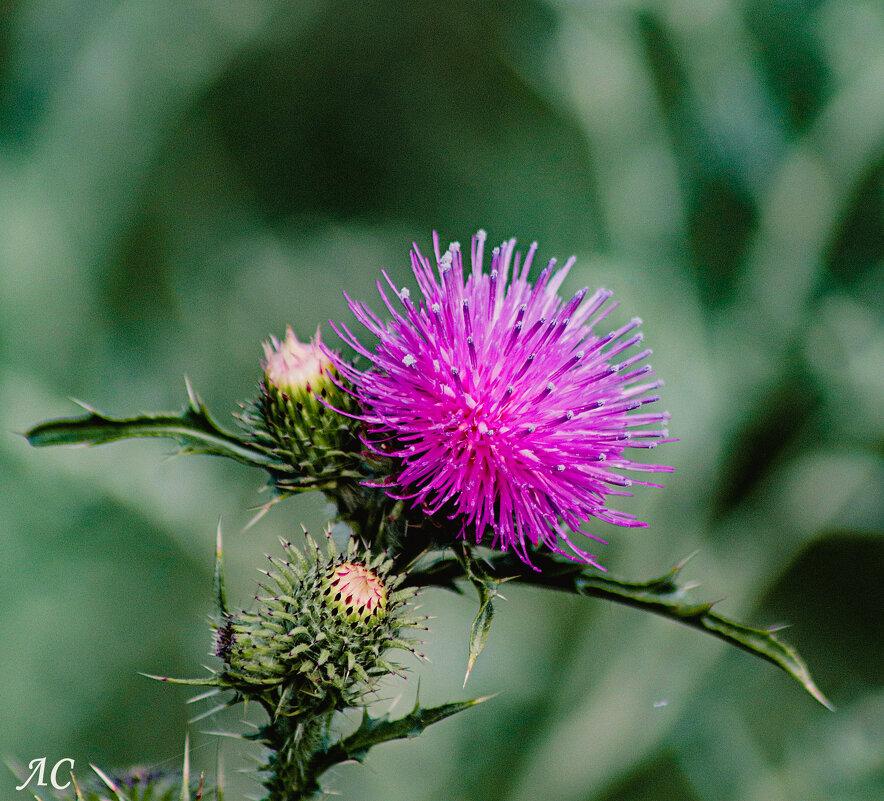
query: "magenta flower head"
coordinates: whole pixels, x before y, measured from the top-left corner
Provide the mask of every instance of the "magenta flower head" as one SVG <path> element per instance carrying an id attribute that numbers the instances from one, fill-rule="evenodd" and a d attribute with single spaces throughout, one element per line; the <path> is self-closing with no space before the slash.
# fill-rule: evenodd
<path id="1" fill-rule="evenodd" d="M 573 256 L 556 272 L 553 258 L 532 285 L 527 279 L 537 245 L 532 243 L 523 261 L 513 238 L 493 250 L 489 272 L 483 268 L 484 230 L 473 236 L 468 275 L 458 242 L 440 255 L 438 237 L 434 234 L 435 268 L 415 245 L 411 253 L 412 270 L 423 298 L 413 299 L 408 289 L 396 290 L 384 272 L 394 296 L 392 302 L 378 281 L 378 289 L 392 319 L 384 323 L 363 304 L 347 298 L 355 317 L 378 341 L 374 349 L 364 347 L 344 324 L 334 330 L 370 364 L 362 371 L 328 351 L 363 411 L 368 446 L 398 460 L 398 469 L 382 485 L 389 496 L 410 500 L 430 515 L 441 513 L 462 522 L 462 532 L 479 542 L 490 531 L 493 544 L 503 550 L 511 548 L 529 565 L 528 544 L 544 544 L 554 551 L 601 568 L 592 555 L 575 546 L 568 534 L 593 517 L 619 526 L 644 526 L 632 516 L 609 508 L 610 498 L 629 494 L 632 484 L 656 485 L 626 477 L 628 473 L 669 472 L 670 467 L 634 462 L 625 455 L 633 449 L 651 449 L 666 438 L 668 413 L 642 410 L 659 399 L 654 392 L 662 383 L 643 362 L 651 350 L 624 353 L 643 341 L 638 317 L 608 333 L 597 330 L 617 304 L 609 301 L 612 293 L 602 288 L 590 295 L 585 287 L 566 302 L 556 293 L 574 262 Z"/>

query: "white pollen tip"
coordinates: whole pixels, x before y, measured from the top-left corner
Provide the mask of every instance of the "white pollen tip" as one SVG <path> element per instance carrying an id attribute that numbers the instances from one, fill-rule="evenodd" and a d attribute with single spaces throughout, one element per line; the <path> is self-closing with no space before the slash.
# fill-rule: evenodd
<path id="1" fill-rule="evenodd" d="M 536 430 L 536 426 L 534 425 L 528 425 L 527 428 L 528 433 L 532 433 Z"/>
<path id="2" fill-rule="evenodd" d="M 410 298 L 410 291 L 407 287 L 403 287 L 400 292 L 400 298 L 404 300 Z"/>
<path id="3" fill-rule="evenodd" d="M 431 307 L 432 312 L 435 314 L 439 314 L 441 311 L 441 307 L 439 303 L 433 303 Z"/>
<path id="4" fill-rule="evenodd" d="M 453 242 L 449 245 L 449 249 L 452 253 L 460 251 L 461 246 L 459 242 Z"/>
<path id="5" fill-rule="evenodd" d="M 486 231 L 483 229 L 479 229 L 476 234 L 477 238 L 486 239 L 487 235 Z"/>
<path id="6" fill-rule="evenodd" d="M 556 466 L 556 470 L 559 472 L 563 472 L 565 470 L 565 466 L 564 464 L 560 464 Z"/>
<path id="7" fill-rule="evenodd" d="M 402 362 L 407 368 L 415 364 L 417 360 L 412 354 L 407 354 L 402 358 Z"/>
<path id="8" fill-rule="evenodd" d="M 569 420 L 573 419 L 574 415 L 573 411 L 570 410 L 566 412 L 566 419 Z"/>
<path id="9" fill-rule="evenodd" d="M 580 350 L 575 353 L 576 358 L 580 359 L 584 358 L 585 354 L 585 350 Z"/>
<path id="10" fill-rule="evenodd" d="M 464 308 L 469 308 L 469 300 L 468 298 L 464 298 L 462 302 L 463 309 Z"/>
<path id="11" fill-rule="evenodd" d="M 547 391 L 551 392 L 555 389 L 555 385 L 551 382 L 549 382 L 546 387 Z"/>
<path id="12" fill-rule="evenodd" d="M 515 389 L 515 387 L 511 384 L 507 386 L 507 393 L 510 394 L 514 393 Z"/>

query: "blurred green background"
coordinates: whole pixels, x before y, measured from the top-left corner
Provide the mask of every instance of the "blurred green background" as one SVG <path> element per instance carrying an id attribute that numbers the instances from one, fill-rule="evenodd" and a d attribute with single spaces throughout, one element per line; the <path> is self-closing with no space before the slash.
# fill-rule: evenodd
<path id="1" fill-rule="evenodd" d="M 33 450 L 16 434 L 43 418 L 73 414 L 72 395 L 115 414 L 182 406 L 185 373 L 221 421 L 255 390 L 261 341 L 291 323 L 302 338 L 330 319 L 348 319 L 342 290 L 377 305 L 374 282 L 383 267 L 407 285 L 410 241 L 428 247 L 434 227 L 446 242 L 486 228 L 491 239 L 539 240 L 543 258 L 579 256 L 564 290 L 606 285 L 622 303 L 619 320 L 640 313 L 678 441 L 658 453 L 677 468 L 662 491 L 644 491 L 627 506 L 651 525 L 647 530 L 610 530 L 601 557 L 615 575 L 648 579 L 697 549 L 685 576 L 726 613 L 761 624 L 783 623 L 839 711 L 827 712 L 777 669 L 694 631 L 624 608 L 510 586 L 469 686 L 460 690 L 475 599 L 427 591 L 422 608 L 435 616 L 426 664 L 387 690 L 377 709 L 408 710 L 418 686 L 427 704 L 502 691 L 493 701 L 439 725 L 419 739 L 379 747 L 366 767 L 343 766 L 327 777 L 329 787 L 356 801 L 533 801 L 870 801 L 884 796 L 882 441 L 884 430 L 884 225 L 884 5 L 875 0 L 538 2 L 273 2 L 269 0 L 7 0 L 0 4 L 0 586 L 0 754 L 114 768 L 136 763 L 172 768 L 179 764 L 191 693 L 143 679 L 137 671 L 197 676 L 207 658 L 214 529 L 223 518 L 233 595 L 248 599 L 262 554 L 303 523 L 318 532 L 331 511 L 317 495 L 286 502 L 244 534 L 263 477 L 207 457 L 167 459 L 172 443 L 133 442 L 92 449 Z M 239 712 L 192 726 L 195 764 L 212 771 L 219 744 L 204 729 L 241 729 Z M 260 790 L 245 774 L 250 747 L 224 740 L 222 753 L 232 800 Z M 0 798 L 22 798 L 11 775 L 0 774 Z"/>

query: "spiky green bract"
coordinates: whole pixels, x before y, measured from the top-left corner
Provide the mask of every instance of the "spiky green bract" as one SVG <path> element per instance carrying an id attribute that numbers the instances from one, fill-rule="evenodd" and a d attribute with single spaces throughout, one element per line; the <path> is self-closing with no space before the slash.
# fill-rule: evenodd
<path id="1" fill-rule="evenodd" d="M 300 343 L 290 327 L 281 343 L 275 338 L 265 345 L 264 374 L 257 399 L 244 404 L 239 419 L 251 442 L 274 460 L 293 469 L 292 473 L 281 472 L 274 475 L 274 485 L 283 494 L 318 488 L 333 490 L 341 480 L 365 478 L 361 466 L 363 448 L 358 436 L 359 422 L 353 418 L 359 413 L 356 401 L 340 388 L 341 379 L 337 370 L 323 352 L 318 333 L 309 343 Z"/>
<path id="2" fill-rule="evenodd" d="M 275 486 L 284 494 L 319 488 L 333 488 L 335 483 L 345 479 L 361 479 L 365 475 L 360 468 L 364 460 L 358 434 L 359 423 L 346 416 L 357 412 L 354 401 L 342 392 L 327 378 L 323 377 L 314 384 L 295 392 L 286 392 L 267 382 L 262 383 L 259 398 L 244 404 L 238 418 L 253 445 L 264 451 L 275 460 L 295 468 L 292 474 L 281 473 L 275 476 Z M 346 414 L 341 414 L 334 410 L 339 409 Z"/>
<path id="3" fill-rule="evenodd" d="M 272 569 L 263 571 L 267 577 L 254 609 L 234 614 L 228 611 L 217 627 L 217 653 L 225 662 L 219 681 L 244 697 L 255 698 L 271 709 L 275 717 L 313 716 L 358 705 L 379 677 L 400 671 L 400 667 L 387 659 L 386 653 L 394 648 L 415 652 L 414 645 L 403 636 L 405 629 L 418 627 L 422 621 L 410 615 L 406 601 L 414 595 L 414 589 L 397 589 L 404 577 L 389 573 L 393 563 L 382 553 L 375 555 L 358 547 L 351 538 L 345 553 L 339 553 L 330 534 L 325 551 L 307 534 L 304 553 L 284 540 L 284 558 L 268 557 Z M 366 604 L 355 594 L 342 593 L 332 585 L 335 572 L 346 567 L 367 577 L 378 586 L 378 599 Z"/>
<path id="4" fill-rule="evenodd" d="M 237 418 L 250 447 L 265 456 L 272 466 L 268 468 L 275 501 L 289 495 L 305 491 L 321 490 L 337 509 L 339 519 L 346 522 L 357 535 L 381 548 L 398 548 L 406 528 L 402 503 L 389 497 L 379 487 L 395 468 L 395 461 L 379 452 L 366 450 L 362 441 L 361 406 L 347 390 L 346 380 L 322 354 L 312 356 L 316 368 L 307 381 L 301 371 L 296 371 L 300 380 L 281 380 L 279 373 L 270 368 L 270 361 L 286 348 L 307 348 L 287 339 L 283 344 L 273 341 L 276 351 L 267 346 L 268 360 L 257 398 L 243 404 Z"/>
<path id="5" fill-rule="evenodd" d="M 328 732 L 335 712 L 363 705 L 381 677 L 401 672 L 401 667 L 388 658 L 388 652 L 397 648 L 417 654 L 414 644 L 405 637 L 405 629 L 423 627 L 424 618 L 414 618 L 407 603 L 416 590 L 400 588 L 404 577 L 391 573 L 392 563 L 384 553 L 374 554 L 351 539 L 344 553 L 340 553 L 329 533 L 324 550 L 307 534 L 304 552 L 283 540 L 284 558 L 268 557 L 271 569 L 263 571 L 267 578 L 253 610 L 234 613 L 224 607 L 223 585 L 218 593 L 221 613 L 216 624 L 216 652 L 225 665 L 209 684 L 235 691 L 238 698 L 257 700 L 267 711 L 270 719 L 252 738 L 268 746 L 272 754 L 264 767 L 269 800 L 298 798 L 312 792 L 307 767 L 313 755 L 328 745 Z M 216 583 L 223 584 L 223 571 L 216 570 Z"/>

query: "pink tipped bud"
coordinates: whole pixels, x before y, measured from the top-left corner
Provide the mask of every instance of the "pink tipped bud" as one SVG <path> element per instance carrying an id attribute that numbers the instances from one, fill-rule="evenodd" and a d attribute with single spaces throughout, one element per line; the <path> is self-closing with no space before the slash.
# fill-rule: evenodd
<path id="1" fill-rule="evenodd" d="M 284 341 L 279 342 L 275 337 L 271 337 L 271 342 L 263 344 L 266 360 L 263 365 L 266 380 L 280 391 L 287 394 L 303 391 L 310 391 L 311 381 L 314 386 L 333 366 L 321 349 L 319 329 L 309 343 L 300 343 L 289 325 Z"/>

